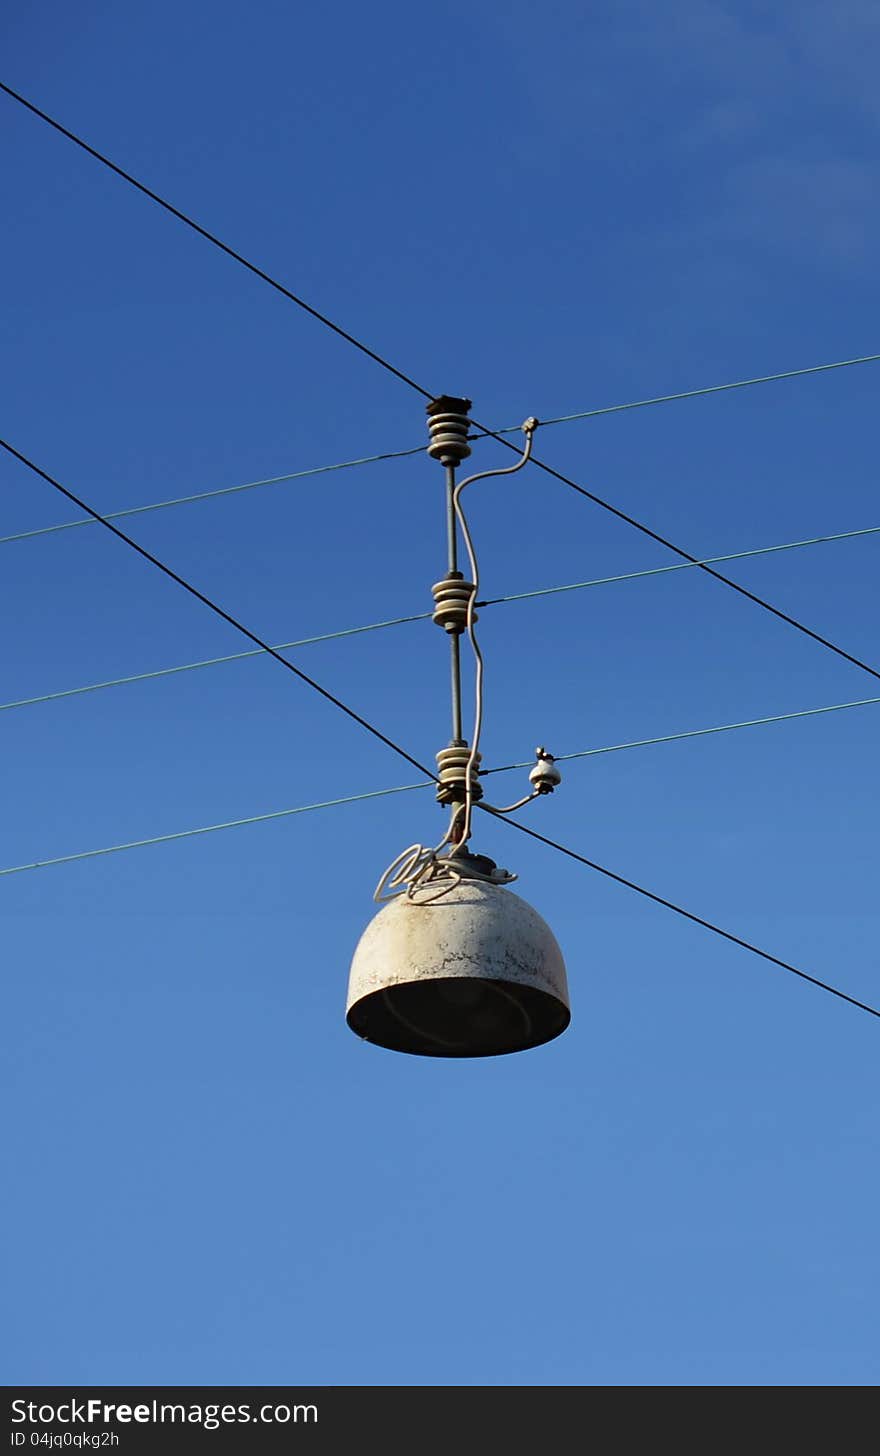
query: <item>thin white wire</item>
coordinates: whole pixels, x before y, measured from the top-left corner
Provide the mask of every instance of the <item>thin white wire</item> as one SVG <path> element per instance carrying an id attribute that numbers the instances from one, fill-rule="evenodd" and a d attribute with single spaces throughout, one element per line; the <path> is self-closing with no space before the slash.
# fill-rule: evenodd
<path id="1" fill-rule="evenodd" d="M 521 426 L 527 438 L 521 458 L 513 466 L 477 473 L 457 483 L 453 493 L 454 510 L 465 544 L 469 560 L 473 587 L 468 599 L 466 627 L 468 636 L 475 659 L 475 713 L 473 734 L 466 772 L 463 826 L 459 842 L 465 845 L 470 835 L 473 806 L 473 777 L 479 754 L 479 745 L 482 731 L 484 662 L 475 631 L 475 605 L 479 590 L 479 568 L 475 547 L 461 502 L 462 491 L 477 481 L 513 473 L 523 468 L 530 458 L 534 433 L 538 423 L 531 418 Z"/>
<path id="2" fill-rule="evenodd" d="M 384 904 L 405 891 L 406 897 L 411 900 L 417 891 L 422 891 L 431 884 L 437 884 L 436 892 L 430 895 L 419 894 L 419 904 L 427 904 L 439 899 L 461 882 L 461 876 L 449 860 L 438 862 L 437 853 L 448 842 L 451 830 L 446 835 L 438 848 L 431 850 L 418 843 L 409 846 L 394 859 L 381 876 L 373 896 L 375 902 Z"/>
<path id="3" fill-rule="evenodd" d="M 490 806 L 493 813 L 500 815 L 509 814 L 514 812 L 526 806 L 540 796 L 536 790 L 508 806 Z M 493 772 L 493 770 L 489 770 L 486 772 Z"/>
<path id="4" fill-rule="evenodd" d="M 435 881 L 442 881 L 440 889 L 427 900 L 420 898 L 420 903 L 428 903 L 439 898 L 461 881 L 461 877 L 450 864 L 448 860 L 438 862 L 438 855 L 452 839 L 456 818 L 455 814 L 439 844 L 431 848 L 418 842 L 406 847 L 390 864 L 381 875 L 373 895 L 374 902 L 384 904 L 405 890 L 407 898 L 411 899 L 415 891 Z"/>
<path id="5" fill-rule="evenodd" d="M 410 845 L 397 856 L 381 875 L 373 896 L 376 903 L 384 903 L 404 891 L 409 900 L 419 891 L 419 903 L 430 903 L 441 898 L 462 881 L 461 876 L 449 859 L 437 860 L 441 852 L 449 843 L 464 847 L 469 839 L 473 805 L 473 776 L 477 760 L 482 727 L 484 662 L 474 629 L 475 603 L 479 586 L 479 569 L 475 548 L 460 499 L 463 489 L 479 480 L 514 473 L 528 463 L 536 422 L 530 418 L 522 427 L 526 435 L 526 445 L 521 458 L 514 466 L 477 473 L 458 483 L 453 492 L 454 511 L 466 545 L 472 576 L 472 588 L 468 598 L 466 627 L 475 659 L 475 716 L 473 736 L 467 764 L 464 805 L 454 809 L 446 832 L 439 844 L 432 849 L 418 843 Z M 432 882 L 438 885 L 436 892 L 427 897 L 422 893 Z M 513 808 L 520 808 L 534 796 L 529 795 Z"/>

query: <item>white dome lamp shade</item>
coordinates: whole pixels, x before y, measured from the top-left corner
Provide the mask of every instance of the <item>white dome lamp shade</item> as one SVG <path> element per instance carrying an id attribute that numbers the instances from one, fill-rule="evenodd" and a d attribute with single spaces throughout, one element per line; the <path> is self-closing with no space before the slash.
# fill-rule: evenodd
<path id="1" fill-rule="evenodd" d="M 562 1034 L 571 1019 L 563 955 L 550 928 L 532 907 L 509 890 L 484 878 L 464 878 L 437 898 L 435 889 L 414 889 L 411 895 L 401 894 L 385 905 L 367 926 L 356 949 L 351 966 L 346 1018 L 351 1029 L 364 1040 L 396 1051 L 446 1058 L 494 1056 L 536 1047 Z"/>

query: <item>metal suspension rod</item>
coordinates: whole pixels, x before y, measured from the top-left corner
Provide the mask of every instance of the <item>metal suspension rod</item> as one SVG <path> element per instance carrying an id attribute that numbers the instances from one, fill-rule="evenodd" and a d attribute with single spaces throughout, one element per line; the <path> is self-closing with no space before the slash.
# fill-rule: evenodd
<path id="1" fill-rule="evenodd" d="M 460 515 L 457 503 L 458 486 L 456 478 L 457 467 L 470 455 L 468 413 L 471 403 L 467 399 L 445 395 L 430 402 L 427 407 L 429 436 L 428 455 L 444 467 L 447 550 L 447 568 L 445 578 L 432 586 L 435 608 L 432 620 L 449 634 L 452 737 L 448 745 L 437 754 L 439 774 L 438 800 L 451 808 L 451 819 L 445 838 L 434 854 L 447 845 L 455 846 L 459 843 L 463 809 L 463 773 L 477 771 L 464 736 L 461 670 L 461 635 L 466 630 L 468 605 L 475 589 L 458 568 Z M 477 785 L 474 797 L 481 797 L 481 788 Z"/>
<path id="2" fill-rule="evenodd" d="M 456 481 L 455 465 L 451 463 L 446 463 L 446 511 L 448 554 L 448 570 L 451 575 L 458 572 L 457 547 L 457 523 L 455 509 L 454 496 Z"/>
<path id="3" fill-rule="evenodd" d="M 449 633 L 451 673 L 452 742 L 457 745 L 463 743 L 460 637 L 457 633 Z M 446 506 L 448 575 L 458 575 L 458 530 L 455 506 L 456 471 L 454 463 L 446 462 Z"/>
<path id="4" fill-rule="evenodd" d="M 450 635 L 451 676 L 452 728 L 452 742 L 456 745 L 463 744 L 461 676 L 460 649 L 460 637 L 456 635 Z"/>

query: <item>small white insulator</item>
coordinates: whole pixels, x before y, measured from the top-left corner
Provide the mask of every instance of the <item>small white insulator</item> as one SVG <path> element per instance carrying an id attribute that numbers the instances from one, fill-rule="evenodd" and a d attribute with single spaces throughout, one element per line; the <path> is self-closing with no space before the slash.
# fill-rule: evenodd
<path id="1" fill-rule="evenodd" d="M 551 793 L 561 782 L 562 776 L 555 763 L 553 756 L 544 747 L 538 747 L 536 751 L 536 764 L 529 772 L 529 779 L 535 791 L 539 794 Z"/>

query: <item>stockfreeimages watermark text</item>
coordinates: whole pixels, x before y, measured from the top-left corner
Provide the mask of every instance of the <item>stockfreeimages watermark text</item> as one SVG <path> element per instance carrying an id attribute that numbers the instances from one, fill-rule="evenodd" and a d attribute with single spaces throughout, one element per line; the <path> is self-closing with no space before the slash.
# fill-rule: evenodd
<path id="1" fill-rule="evenodd" d="M 154 1400 L 135 1404 L 106 1402 L 97 1398 L 80 1399 L 73 1397 L 56 1405 L 22 1400 L 12 1400 L 12 1425 L 101 1425 L 106 1427 L 118 1424 L 159 1425 L 163 1424 L 200 1425 L 206 1430 L 216 1430 L 225 1425 L 244 1424 L 317 1424 L 318 1410 L 316 1405 L 265 1404 L 255 1407 L 248 1403 L 238 1404 L 165 1403 Z M 82 1433 L 82 1441 L 64 1439 L 75 1435 L 72 1431 L 53 1433 L 53 1440 L 44 1444 L 95 1446 L 97 1439 Z M 26 1432 L 13 1430 L 11 1444 L 24 1445 L 30 1439 Z M 31 1444 L 38 1433 L 30 1432 Z"/>

